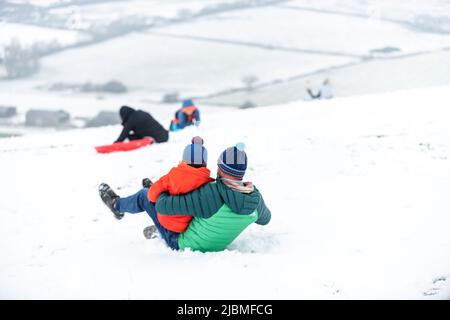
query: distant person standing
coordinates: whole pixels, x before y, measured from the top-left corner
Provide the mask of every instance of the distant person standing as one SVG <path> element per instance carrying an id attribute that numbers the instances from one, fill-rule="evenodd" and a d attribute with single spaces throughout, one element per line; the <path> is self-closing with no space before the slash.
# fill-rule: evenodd
<path id="1" fill-rule="evenodd" d="M 170 127 L 170 131 L 175 131 L 183 129 L 188 126 L 193 125 L 199 126 L 200 122 L 200 112 L 197 106 L 195 106 L 192 100 L 183 100 L 182 108 L 176 111 L 174 118 L 171 122 Z"/>
<path id="2" fill-rule="evenodd" d="M 318 94 L 314 94 L 310 88 L 307 88 L 307 91 L 311 98 L 312 99 L 329 99 L 333 98 L 333 96 L 331 84 L 329 79 L 328 78 L 323 81 L 323 82 L 317 93 Z"/>
<path id="3" fill-rule="evenodd" d="M 146 137 L 150 137 L 154 139 L 157 143 L 167 142 L 169 137 L 168 131 L 157 121 L 148 113 L 141 110 L 136 110 L 130 107 L 126 106 L 122 106 L 119 111 L 122 121 L 123 129 L 119 137 L 115 142 L 122 142 L 126 139 L 130 140 L 137 140 L 142 139 Z"/>

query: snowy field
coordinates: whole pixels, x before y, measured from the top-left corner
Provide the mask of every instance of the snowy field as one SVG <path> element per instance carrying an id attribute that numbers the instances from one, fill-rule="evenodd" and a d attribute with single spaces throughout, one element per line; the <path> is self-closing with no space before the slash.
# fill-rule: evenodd
<path id="1" fill-rule="evenodd" d="M 346 98 L 308 103 L 302 102 L 250 110 L 205 108 L 203 125 L 170 135 L 170 143 L 152 146 L 131 152 L 101 155 L 95 153 L 93 146 L 111 142 L 120 131 L 120 126 L 31 135 L 18 138 L 0 139 L 0 190 L 2 197 L 0 204 L 0 298 L 17 298 L 206 299 L 222 298 L 229 299 L 317 299 L 450 299 L 450 208 L 447 191 L 450 187 L 450 140 L 448 94 L 450 87 L 446 87 Z M 210 154 L 209 166 L 214 172 L 216 156 L 226 147 L 240 141 L 246 142 L 249 159 L 247 178 L 259 187 L 274 217 L 267 227 L 252 225 L 226 251 L 218 253 L 172 252 L 158 239 L 145 240 L 141 230 L 150 223 L 146 214 L 129 216 L 117 222 L 97 195 L 98 183 L 107 182 L 123 196 L 138 191 L 142 177 L 158 178 L 179 161 L 182 150 L 192 136 L 203 135 Z"/>
<path id="2" fill-rule="evenodd" d="M 310 72 L 324 65 L 342 64 L 351 60 L 344 57 L 326 57 L 318 59 L 315 54 L 299 54 L 287 52 L 256 50 L 252 48 L 231 46 L 219 43 L 205 43 L 182 39 L 165 38 L 149 34 L 150 35 L 131 35 L 123 39 L 117 39 L 107 43 L 71 51 L 50 57 L 42 62 L 45 66 L 35 80 L 39 83 L 54 83 L 69 80 L 74 83 L 82 83 L 89 81 L 100 83 L 114 79 L 118 79 L 129 86 L 132 91 L 141 91 L 141 94 L 158 101 L 167 93 L 176 88 L 186 96 L 199 96 L 211 94 L 219 90 L 242 86 L 242 80 L 245 76 L 254 75 L 259 78 L 272 80 L 306 72 Z M 123 47 L 135 49 L 123 51 Z"/>
<path id="3" fill-rule="evenodd" d="M 194 36 L 199 38 L 238 41 L 245 43 L 256 43 L 269 46 L 274 49 L 283 48 L 302 50 L 309 50 L 317 54 L 324 54 L 354 57 L 370 56 L 370 50 L 388 47 L 394 47 L 399 49 L 398 54 L 402 54 L 450 46 L 450 36 L 443 34 L 435 34 L 415 31 L 400 25 L 380 20 L 355 18 L 344 15 L 328 15 L 321 12 L 313 12 L 305 10 L 297 10 L 284 6 L 265 7 L 221 14 L 199 20 L 188 25 L 178 25 L 165 28 L 160 32 L 167 34 Z"/>
<path id="4" fill-rule="evenodd" d="M 431 1 L 415 0 L 404 1 L 398 0 L 369 0 L 359 1 L 337 0 L 322 0 L 318 1 L 312 0 L 294 0 L 280 6 L 301 10 L 305 10 L 315 12 L 321 12 L 325 14 L 334 14 L 345 15 L 360 18 L 378 20 L 408 25 L 413 28 L 427 32 L 434 32 L 439 30 L 450 32 L 449 25 L 444 19 L 429 19 L 432 18 L 448 18 L 450 14 L 450 8 L 447 0 L 429 0 Z"/>
<path id="5" fill-rule="evenodd" d="M 1 32 L 0 41 L 0 48 L 14 41 L 18 41 L 22 46 L 27 47 L 37 43 L 42 44 L 48 44 L 57 43 L 64 46 L 71 45 L 80 41 L 84 40 L 87 36 L 75 31 L 59 30 L 34 26 L 30 26 L 12 23 L 0 22 L 0 28 Z"/>
<path id="6" fill-rule="evenodd" d="M 31 4 L 37 6 L 31 8 L 44 17 L 45 32 L 39 32 L 39 37 L 57 40 L 72 47 L 40 58 L 40 71 L 27 78 L 11 80 L 1 79 L 4 73 L 0 67 L 0 105 L 9 105 L 13 102 L 22 114 L 31 108 L 59 109 L 68 105 L 73 116 L 84 116 L 88 104 L 92 114 L 106 104 L 108 109 L 117 109 L 118 105 L 107 104 L 119 100 L 144 106 L 160 102 L 166 94 L 177 92 L 181 98 L 194 97 L 203 105 L 240 106 L 248 100 L 259 106 L 284 104 L 289 102 L 308 99 L 305 88 L 309 85 L 316 87 L 327 77 L 331 79 L 335 95 L 339 97 L 445 85 L 450 83 L 449 63 L 450 59 L 450 9 L 447 2 L 441 0 L 404 2 L 400 1 L 343 1 L 339 0 L 249 1 L 242 0 L 212 1 L 94 1 L 89 3 L 82 1 L 8 1 L 9 4 Z M 49 91 L 53 84 L 105 83 L 112 80 L 119 80 L 130 90 L 119 97 L 108 93 L 88 94 Z M 13 36 L 25 44 L 39 27 L 27 21 L 21 26 L 19 17 L 6 15 L 10 21 L 0 25 L 0 43 L 7 43 Z M 127 25 L 136 21 L 140 23 L 123 34 L 106 36 L 98 41 L 83 42 L 76 35 L 96 39 L 98 29 L 107 26 Z M 252 91 L 247 87 L 244 78 L 255 78 Z"/>
<path id="7" fill-rule="evenodd" d="M 361 299 L 450 299 L 450 203 L 446 192 L 450 187 L 450 98 L 450 8 L 448 0 L 291 0 L 5 0 L 0 2 L 0 106 L 16 106 L 19 114 L 12 119 L 0 119 L 0 299 Z M 179 162 L 182 150 L 195 134 L 205 139 L 213 175 L 216 169 L 215 160 L 223 149 L 243 140 L 247 146 L 249 165 L 246 178 L 256 183 L 273 215 L 273 219 L 266 227 L 252 225 L 223 253 L 172 252 L 159 240 L 145 240 L 141 231 L 151 223 L 146 214 L 129 216 L 117 222 L 98 197 L 97 186 L 106 181 L 123 197 L 137 191 L 144 176 L 155 180 Z M 180 98 L 193 98 L 202 111 L 202 126 L 171 134 L 170 142 L 130 152 L 104 155 L 96 154 L 93 146 L 112 143 L 120 133 L 120 125 L 91 129 L 62 130 L 24 127 L 25 113 L 31 109 L 67 110 L 77 121 L 94 116 L 101 110 L 117 111 L 122 104 L 147 110 L 166 127 L 180 103 L 161 103 L 166 94 L 178 93 Z M 24 48 L 40 45 L 39 70 L 25 78 L 9 79 L 4 63 L 5 48 L 14 40 Z M 52 85 L 102 84 L 117 79 L 128 88 L 127 93 L 52 91 Z M 305 87 L 317 88 L 327 76 L 331 81 L 336 99 L 328 101 L 309 101 Z M 239 110 L 245 102 L 252 102 L 261 108 Z"/>
<path id="8" fill-rule="evenodd" d="M 259 106 L 263 106 L 300 100 L 310 100 L 305 88 L 309 85 L 318 88 L 325 77 L 331 79 L 335 96 L 343 97 L 370 94 L 417 88 L 448 85 L 450 81 L 450 50 L 442 50 L 440 51 L 414 55 L 398 59 L 390 59 L 372 60 L 361 63 L 350 63 L 342 67 L 338 66 L 330 69 L 326 68 L 307 74 L 302 74 L 280 81 L 265 83 L 256 87 L 252 91 L 242 90 L 236 90 L 203 99 L 203 101 L 210 104 L 239 106 L 244 101 L 252 101 Z"/>
<path id="9" fill-rule="evenodd" d="M 155 1 L 143 0 L 132 0 L 130 1 L 94 1 L 81 6 L 63 6 L 50 9 L 50 14 L 60 17 L 65 17 L 72 21 L 77 22 L 71 27 L 82 29 L 88 29 L 95 25 L 102 24 L 127 17 L 145 17 L 149 19 L 157 17 L 170 19 L 182 17 L 184 15 L 193 14 L 197 13 L 202 9 L 209 5 L 215 5 L 219 3 L 225 3 L 228 1 L 206 0 L 199 1 L 197 0 L 190 1 L 182 0 L 175 1 L 159 0 Z"/>

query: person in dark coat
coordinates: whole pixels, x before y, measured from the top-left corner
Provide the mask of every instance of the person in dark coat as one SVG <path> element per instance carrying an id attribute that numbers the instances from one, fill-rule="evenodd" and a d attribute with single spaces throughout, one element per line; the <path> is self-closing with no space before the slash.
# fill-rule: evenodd
<path id="1" fill-rule="evenodd" d="M 126 106 L 122 106 L 119 113 L 122 120 L 123 129 L 119 137 L 115 142 L 121 142 L 126 139 L 133 140 L 137 140 L 142 139 L 145 137 L 150 137 L 154 139 L 156 143 L 166 142 L 168 141 L 169 135 L 168 131 L 148 113 L 141 110 L 136 110 L 130 107 Z"/>

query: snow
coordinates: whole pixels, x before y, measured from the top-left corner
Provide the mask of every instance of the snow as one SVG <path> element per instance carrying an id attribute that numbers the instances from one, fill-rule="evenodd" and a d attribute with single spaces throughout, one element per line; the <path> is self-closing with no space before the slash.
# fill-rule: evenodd
<path id="1" fill-rule="evenodd" d="M 10 81 L 0 80 L 0 104 L 10 104 L 13 100 L 21 113 L 33 107 L 55 109 L 67 106 L 74 117 L 95 114 L 99 108 L 111 110 L 118 107 L 114 101 L 120 100 L 109 94 L 74 94 L 48 91 L 54 83 L 81 84 L 86 82 L 103 83 L 113 80 L 121 81 L 129 89 L 129 93 L 121 96 L 120 102 L 141 105 L 162 100 L 165 94 L 177 92 L 183 97 L 202 98 L 202 104 L 238 106 L 249 100 L 257 105 L 275 105 L 308 98 L 306 92 L 306 79 L 314 89 L 327 77 L 331 79 L 335 95 L 340 97 L 449 84 L 450 34 L 417 27 L 417 18 L 424 14 L 437 18 L 450 14 L 444 2 L 437 0 L 429 2 L 414 1 L 414 5 L 408 5 L 400 1 L 394 3 L 367 1 L 291 1 L 269 6 L 256 7 L 188 18 L 181 21 L 169 21 L 184 12 L 198 13 L 214 4 L 210 1 L 146 1 L 134 0 L 63 5 L 47 8 L 50 15 L 62 20 L 74 14 L 80 22 L 88 26 L 106 24 L 139 15 L 152 19 L 168 19 L 161 25 L 106 41 L 62 51 L 40 59 L 40 71 L 29 78 Z M 79 32 L 45 28 L 34 38 L 35 27 L 18 24 L 2 23 L 12 29 L 11 33 L 30 40 L 64 38 L 75 40 Z M 256 77 L 255 89 L 248 91 L 243 80 L 247 77 Z M 388 47 L 400 49 L 392 52 L 373 52 Z M 232 2 L 220 1 L 217 5 Z M 0 65 L 0 77 L 4 73 Z M 2 36 L 9 41 L 10 35 Z"/>
<path id="2" fill-rule="evenodd" d="M 0 190 L 2 197 L 0 204 L 0 298 L 5 299 L 17 298 L 134 299 L 242 299 L 350 299 L 450 299 L 450 293 L 450 208 L 446 191 L 450 186 L 450 130 L 448 126 L 448 86 L 291 104 L 244 110 L 203 107 L 203 125 L 172 134 L 169 143 L 152 146 L 131 152 L 104 155 L 96 154 L 93 146 L 112 142 L 120 132 L 120 126 L 37 134 L 0 140 Z M 145 240 L 141 230 L 151 222 L 146 214 L 130 215 L 117 222 L 98 197 L 97 185 L 106 181 L 122 196 L 138 191 L 142 177 L 156 179 L 178 163 L 184 146 L 197 134 L 203 136 L 210 155 L 209 167 L 214 173 L 216 156 L 226 147 L 241 141 L 245 142 L 249 159 L 247 179 L 253 181 L 262 193 L 274 217 L 268 226 L 251 225 L 225 252 L 203 254 L 196 252 L 172 252 L 159 240 Z M 170 114 L 156 116 L 163 123 L 170 121 Z M 147 110 L 156 112 L 160 107 L 148 105 Z"/>
<path id="3" fill-rule="evenodd" d="M 197 1 L 166 1 L 131 0 L 131 1 L 94 2 L 90 4 L 88 3 L 82 6 L 70 6 L 51 9 L 50 13 L 56 16 L 74 16 L 81 20 L 88 28 L 93 25 L 127 17 L 139 16 L 143 17 L 176 18 L 185 13 L 196 13 L 206 6 L 219 3 L 217 0 Z M 221 4 L 227 1 L 220 1 Z"/>
<path id="4" fill-rule="evenodd" d="M 40 60 L 40 71 L 31 78 L 12 81 L 0 81 L 0 103 L 9 104 L 9 101 L 24 101 L 23 97 L 34 96 L 53 102 L 42 106 L 54 109 L 53 105 L 66 105 L 68 96 L 78 101 L 87 100 L 92 104 L 92 95 L 70 95 L 46 91 L 57 82 L 82 84 L 88 81 L 99 83 L 115 80 L 123 82 L 131 91 L 123 100 L 160 101 L 165 94 L 178 91 L 182 97 L 203 97 L 205 103 L 220 105 L 240 105 L 246 101 L 252 101 L 258 105 L 273 105 L 307 98 L 305 81 L 307 77 L 315 88 L 328 76 L 332 79 L 335 95 L 340 96 L 373 93 L 447 84 L 449 80 L 448 72 L 450 37 L 446 32 L 430 32 L 413 26 L 420 13 L 438 17 L 449 13 L 442 1 L 436 0 L 426 4 L 415 1 L 412 7 L 400 2 L 392 4 L 384 3 L 328 0 L 323 2 L 305 1 L 290 1 L 276 5 L 236 10 L 174 22 L 168 20 L 164 25 L 103 42 L 63 51 Z M 49 9 L 50 14 L 60 19 L 75 14 L 85 25 L 106 24 L 139 14 L 149 18 L 174 18 L 184 11 L 199 12 L 212 5 L 212 1 L 137 1 L 94 2 L 90 4 L 59 6 Z M 74 31 L 43 28 L 37 37 L 31 36 L 35 27 L 9 23 L 3 23 L 13 30 L 4 40 L 17 33 L 24 39 L 53 38 L 80 35 Z M 243 78 L 257 77 L 256 90 L 246 91 Z M 110 95 L 100 93 L 98 104 L 106 104 Z M 388 53 L 376 53 L 372 51 L 390 47 L 399 49 Z M 71 107 L 73 113 L 86 108 L 77 103 L 77 108 Z M 26 111 L 30 106 L 17 103 L 17 108 Z M 372 9 L 380 12 L 378 16 L 371 15 Z M 41 100 L 26 99 L 35 103 Z M 231 1 L 221 1 L 218 5 Z"/>
<path id="5" fill-rule="evenodd" d="M 177 90 L 184 96 L 206 95 L 220 91 L 243 86 L 242 78 L 253 75 L 261 79 L 274 80 L 305 72 L 309 72 L 326 65 L 341 64 L 352 60 L 345 57 L 318 57 L 313 54 L 301 54 L 290 52 L 283 52 L 228 45 L 223 43 L 212 43 L 162 37 L 151 34 L 135 34 L 87 48 L 76 49 L 43 59 L 41 72 L 32 80 L 39 83 L 48 84 L 59 82 L 66 82 L 83 83 L 87 81 L 102 83 L 116 78 L 134 90 L 146 92 L 148 97 L 160 101 L 164 94 Z"/>
<path id="6" fill-rule="evenodd" d="M 380 0 L 353 1 L 341 0 L 323 0 L 319 1 L 307 0 L 294 0 L 280 7 L 290 7 L 305 10 L 310 10 L 320 12 L 346 15 L 353 16 L 359 16 L 362 18 L 368 18 L 376 20 L 390 20 L 393 22 L 415 24 L 418 17 L 426 15 L 436 17 L 442 16 L 446 17 L 450 16 L 450 8 L 446 0 L 431 0 L 427 1 L 417 0 L 404 1 Z"/>
<path id="7" fill-rule="evenodd" d="M 70 3 L 72 0 L 6 0 L 6 2 L 17 4 L 27 4 L 35 6 L 48 7 L 53 5 L 64 4 Z"/>
<path id="8" fill-rule="evenodd" d="M 250 92 L 242 90 L 213 97 L 206 100 L 209 104 L 238 105 L 243 101 L 250 100 L 260 106 L 271 105 L 299 100 L 309 100 L 306 90 L 307 87 L 318 88 L 326 77 L 331 79 L 334 95 L 340 97 L 387 92 L 417 88 L 439 86 L 450 84 L 450 51 L 443 50 L 435 52 L 427 52 L 397 59 L 370 60 L 333 68 L 324 68 L 310 74 L 301 74 L 281 81 L 256 88 Z"/>
<path id="9" fill-rule="evenodd" d="M 71 45 L 86 39 L 88 36 L 75 31 L 59 30 L 35 26 L 30 26 L 21 24 L 2 22 L 0 20 L 0 48 L 8 45 L 14 40 L 19 42 L 25 48 L 37 43 L 50 45 L 55 42 L 60 45 L 66 46 Z"/>
<path id="10" fill-rule="evenodd" d="M 0 48 L 17 38 L 23 46 L 58 43 L 73 47 L 41 59 L 39 72 L 26 79 L 5 80 L 0 69 L 0 105 L 16 105 L 19 116 L 0 123 L 0 137 L 14 133 L 25 136 L 0 139 L 0 299 L 22 298 L 129 299 L 280 299 L 450 299 L 450 228 L 448 192 L 450 180 L 449 157 L 448 97 L 450 78 L 450 8 L 447 0 L 378 1 L 308 0 L 283 1 L 260 7 L 258 1 L 166 0 L 93 1 L 51 0 L 7 0 L 11 3 L 39 6 L 22 11 L 4 11 L 8 22 L 0 22 Z M 141 231 L 151 223 L 147 215 L 129 215 L 117 222 L 98 197 L 97 186 L 106 181 L 122 196 L 138 191 L 142 177 L 156 179 L 178 163 L 184 146 L 198 133 L 206 140 L 213 176 L 216 169 L 215 159 L 224 148 L 241 141 L 246 143 L 250 163 L 246 179 L 253 181 L 261 191 L 274 217 L 268 226 L 251 225 L 226 251 L 218 253 L 172 252 L 159 240 L 145 240 Z M 95 153 L 94 146 L 112 142 L 120 133 L 120 126 L 64 131 L 26 127 L 20 125 L 28 109 L 66 110 L 74 117 L 92 117 L 102 110 L 116 111 L 124 104 L 150 111 L 166 128 L 179 104 L 159 104 L 164 94 L 176 91 L 183 97 L 194 96 L 202 111 L 202 126 L 171 134 L 170 142 L 130 152 L 101 155 Z M 153 27 L 89 45 L 76 46 L 99 27 L 136 20 L 157 23 Z M 53 83 L 102 83 L 118 79 L 130 89 L 126 94 L 55 92 L 48 89 Z M 306 102 L 306 86 L 318 87 L 326 77 L 331 79 L 335 100 Z M 46 20 L 30 22 L 22 14 L 29 9 L 44 14 Z M 243 110 L 229 108 L 248 101 L 267 107 Z M 253 90 L 245 89 L 244 77 L 258 77 Z M 229 10 L 246 2 L 249 8 Z M 205 12 L 223 6 L 225 11 Z"/>
<path id="11" fill-rule="evenodd" d="M 395 55 L 425 50 L 431 50 L 445 47 L 450 45 L 450 35 L 419 32 L 398 24 L 384 21 L 373 20 L 344 15 L 331 15 L 318 12 L 303 10 L 294 10 L 290 7 L 280 6 L 276 7 L 265 7 L 224 13 L 210 18 L 204 18 L 188 25 L 177 25 L 164 28 L 162 34 L 193 35 L 200 37 L 247 42 L 269 45 L 275 48 L 281 47 L 286 48 L 305 49 L 324 53 L 363 57 L 369 55 L 370 50 L 388 47 L 394 47 L 401 50 Z"/>

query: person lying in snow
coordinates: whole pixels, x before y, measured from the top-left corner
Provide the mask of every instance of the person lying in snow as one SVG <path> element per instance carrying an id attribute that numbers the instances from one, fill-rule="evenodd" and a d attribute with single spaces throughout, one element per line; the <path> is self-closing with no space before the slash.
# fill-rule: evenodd
<path id="1" fill-rule="evenodd" d="M 317 94 L 314 94 L 310 88 L 307 88 L 307 91 L 311 98 L 312 99 L 329 99 L 333 98 L 332 89 L 329 79 L 325 79 L 319 90 Z"/>
<path id="2" fill-rule="evenodd" d="M 142 139 L 146 137 L 150 137 L 154 139 L 157 143 L 167 142 L 169 137 L 168 131 L 162 127 L 160 123 L 155 120 L 150 114 L 141 110 L 136 110 L 130 107 L 126 106 L 122 106 L 119 111 L 122 121 L 123 129 L 119 137 L 115 142 L 122 142 L 126 139 L 130 140 L 137 140 Z"/>
<path id="3" fill-rule="evenodd" d="M 226 249 L 250 224 L 255 223 L 262 225 L 268 224 L 271 219 L 271 212 L 266 206 L 259 190 L 250 182 L 242 182 L 246 171 L 248 160 L 242 143 L 235 146 L 228 148 L 220 154 L 217 164 L 218 168 L 216 180 L 205 185 L 185 195 L 172 196 L 165 192 L 159 195 L 156 205 L 147 198 L 148 188 L 144 188 L 132 196 L 125 198 L 121 198 L 106 184 L 101 184 L 99 188 L 100 197 L 118 219 L 122 218 L 125 212 L 136 213 L 146 211 L 154 222 L 154 226 L 147 227 L 144 232 L 148 238 L 157 231 L 169 247 L 175 250 L 183 250 L 189 248 L 194 251 L 208 252 L 221 251 Z M 156 210 L 162 215 L 189 215 L 193 218 L 185 232 L 177 233 L 164 228 L 158 221 Z"/>
<path id="4" fill-rule="evenodd" d="M 183 103 L 182 108 L 176 111 L 174 118 L 171 122 L 169 131 L 175 131 L 183 129 L 188 126 L 195 124 L 197 127 L 200 123 L 200 112 L 198 108 L 194 104 L 192 100 L 184 100 Z"/>
<path id="5" fill-rule="evenodd" d="M 207 151 L 203 144 L 204 142 L 202 138 L 197 136 L 192 139 L 192 144 L 187 146 L 184 150 L 183 155 L 183 159 L 178 166 L 171 169 L 168 174 L 162 177 L 149 188 L 148 195 L 148 201 L 156 203 L 159 195 L 163 192 L 169 192 L 170 195 L 176 195 L 188 193 L 210 182 L 215 181 L 210 176 L 210 171 L 207 167 Z M 179 233 L 185 231 L 193 217 L 186 215 L 176 215 L 170 216 L 157 213 L 158 220 L 161 225 L 168 230 Z"/>

